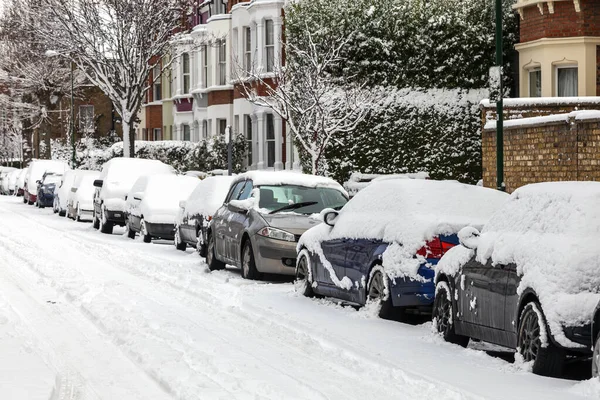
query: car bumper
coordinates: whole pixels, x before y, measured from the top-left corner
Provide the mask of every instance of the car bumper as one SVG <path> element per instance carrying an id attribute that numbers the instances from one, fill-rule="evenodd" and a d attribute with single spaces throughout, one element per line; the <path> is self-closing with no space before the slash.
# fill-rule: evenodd
<path id="1" fill-rule="evenodd" d="M 106 210 L 107 218 L 108 221 L 114 224 L 124 226 L 125 224 L 125 213 L 121 211 L 116 211 Z"/>
<path id="2" fill-rule="evenodd" d="M 80 210 L 80 214 L 79 217 L 80 221 L 92 221 L 93 219 L 93 210 Z"/>
<path id="3" fill-rule="evenodd" d="M 54 195 L 52 194 L 43 194 L 40 196 L 38 196 L 38 203 L 39 203 L 44 206 L 48 207 L 53 206 L 54 200 Z"/>
<path id="4" fill-rule="evenodd" d="M 172 224 L 158 223 L 150 223 L 146 221 L 146 228 L 149 235 L 153 237 L 168 240 L 173 240 L 175 232 L 175 225 L 171 223 Z"/>
<path id="5" fill-rule="evenodd" d="M 22 196 L 24 195 L 24 190 L 22 189 L 18 189 L 17 192 L 17 196 L 21 197 Z"/>
<path id="6" fill-rule="evenodd" d="M 410 278 L 396 278 L 391 281 L 390 290 L 393 305 L 397 307 L 430 307 L 433 305 L 435 293 L 434 276 L 434 269 L 427 267 L 424 262 L 419 269 L 419 276 L 425 280 L 425 282 L 420 281 L 416 281 Z M 428 260 L 428 264 L 436 265 L 438 260 Z"/>
<path id="7" fill-rule="evenodd" d="M 253 244 L 256 268 L 259 272 L 286 275 L 294 275 L 296 262 L 297 252 L 296 250 L 297 242 L 291 242 L 263 237 L 259 235 L 254 236 Z"/>

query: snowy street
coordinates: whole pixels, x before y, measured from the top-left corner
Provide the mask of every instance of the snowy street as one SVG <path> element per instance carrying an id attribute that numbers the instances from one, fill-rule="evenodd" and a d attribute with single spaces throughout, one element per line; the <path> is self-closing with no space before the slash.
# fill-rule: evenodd
<path id="1" fill-rule="evenodd" d="M 149 244 L 127 238 L 119 227 L 112 236 L 102 235 L 88 223 L 77 223 L 57 216 L 48 208 L 42 210 L 23 204 L 21 198 L 1 196 L 0 205 L 0 400 L 74 399 L 402 399 L 579 399 L 600 397 L 600 382 L 553 379 L 534 375 L 523 367 L 473 348 L 465 349 L 446 343 L 431 334 L 431 322 L 415 326 L 377 319 L 369 309 L 357 311 L 350 307 L 342 307 L 329 300 L 311 300 L 297 295 L 290 281 L 253 282 L 242 279 L 236 269 L 209 273 L 202 259 L 191 249 L 180 253 L 168 241 Z"/>

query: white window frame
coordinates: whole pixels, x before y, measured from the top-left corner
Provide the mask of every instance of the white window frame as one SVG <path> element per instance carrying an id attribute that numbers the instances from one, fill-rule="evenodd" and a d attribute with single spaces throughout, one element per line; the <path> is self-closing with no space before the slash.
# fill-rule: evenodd
<path id="1" fill-rule="evenodd" d="M 541 86 L 542 82 L 542 72 L 540 67 L 536 67 L 538 68 L 532 68 L 528 70 L 527 69 L 528 79 L 528 85 L 529 97 L 541 97 L 542 95 L 542 90 Z M 539 73 L 540 75 L 540 91 L 539 96 L 533 96 L 531 92 L 531 79 L 532 73 Z"/>
<path id="2" fill-rule="evenodd" d="M 217 41 L 217 53 L 218 75 L 218 81 L 221 86 L 227 84 L 227 43 L 225 39 Z"/>
<path id="3" fill-rule="evenodd" d="M 276 145 L 275 119 L 273 114 L 267 113 L 265 116 L 265 135 L 264 133 L 265 141 L 265 163 L 268 168 L 273 168 L 275 164 L 277 152 Z M 272 145 L 273 155 L 272 153 L 273 164 L 269 166 L 269 162 L 270 144 L 274 144 Z M 272 123 L 272 129 L 273 137 L 269 139 L 269 118 Z"/>
<path id="4" fill-rule="evenodd" d="M 161 68 L 160 64 L 158 64 L 153 67 L 153 80 L 152 84 L 153 92 L 153 102 L 156 101 L 161 101 L 162 99 L 162 85 Z"/>
<path id="5" fill-rule="evenodd" d="M 88 105 L 79 105 L 79 129 L 81 133 L 88 134 L 93 134 L 95 131 L 95 112 L 94 105 L 86 104 Z"/>
<path id="6" fill-rule="evenodd" d="M 154 141 L 158 141 L 161 140 L 161 135 L 162 131 L 161 128 L 153 128 L 153 139 Z"/>
<path id="7" fill-rule="evenodd" d="M 182 94 L 189 94 L 191 89 L 191 61 L 189 53 L 183 53 L 181 57 L 182 61 Z"/>
<path id="8" fill-rule="evenodd" d="M 270 19 L 266 19 L 264 24 L 265 40 L 265 72 L 273 72 L 275 63 L 274 56 L 275 58 L 275 42 L 274 25 L 274 21 Z M 270 26 L 270 31 L 268 30 Z"/>
<path id="9" fill-rule="evenodd" d="M 246 161 L 248 166 L 251 166 L 253 162 L 253 131 L 252 133 L 253 126 L 252 119 L 249 114 L 244 114 L 244 135 L 246 140 L 247 146 Z"/>
<path id="10" fill-rule="evenodd" d="M 202 139 L 207 139 L 208 137 L 208 122 L 207 120 L 203 120 L 202 123 Z"/>
<path id="11" fill-rule="evenodd" d="M 247 76 L 252 70 L 252 31 L 250 26 L 245 26 L 243 30 L 243 60 L 244 69 Z"/>
<path id="12" fill-rule="evenodd" d="M 181 139 L 184 141 L 191 141 L 191 129 L 190 125 L 186 124 L 183 124 L 182 126 Z M 186 140 L 186 132 L 188 137 Z"/>

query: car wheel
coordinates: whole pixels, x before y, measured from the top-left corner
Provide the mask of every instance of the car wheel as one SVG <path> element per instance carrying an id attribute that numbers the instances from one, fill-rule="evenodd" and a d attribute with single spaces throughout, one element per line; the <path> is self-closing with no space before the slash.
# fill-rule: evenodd
<path id="1" fill-rule="evenodd" d="M 256 268 L 252 247 L 250 240 L 248 238 L 244 245 L 242 256 L 242 277 L 245 279 L 255 280 L 260 278 L 260 272 Z"/>
<path id="2" fill-rule="evenodd" d="M 24 196 L 23 198 L 23 203 L 26 204 L 27 202 L 26 198 Z"/>
<path id="3" fill-rule="evenodd" d="M 99 218 L 98 218 L 95 210 L 95 206 L 94 205 L 93 220 L 93 228 L 95 229 L 99 229 L 100 227 L 100 222 Z M 59 214 L 60 216 L 60 211 Z"/>
<path id="4" fill-rule="evenodd" d="M 142 218 L 140 222 L 140 235 L 142 236 L 144 244 L 145 243 L 151 243 L 152 239 L 152 238 L 148 233 L 146 224 L 143 218 Z"/>
<path id="5" fill-rule="evenodd" d="M 176 225 L 175 230 L 174 240 L 174 244 L 177 250 L 184 251 L 188 248 L 186 243 L 181 241 L 180 230 L 178 225 Z"/>
<path id="6" fill-rule="evenodd" d="M 367 302 L 379 302 L 380 308 L 378 314 L 381 319 L 393 319 L 401 315 L 401 310 L 395 308 L 393 305 L 389 290 L 389 280 L 380 266 L 376 266 L 372 271 L 367 287 Z"/>
<path id="7" fill-rule="evenodd" d="M 135 239 L 136 233 L 131 227 L 130 217 L 127 217 L 126 222 L 125 228 L 126 228 L 128 238 L 133 239 Z"/>
<path id="8" fill-rule="evenodd" d="M 437 282 L 433 310 L 433 330 L 437 333 L 447 342 L 457 344 L 463 347 L 467 346 L 469 341 L 469 337 L 455 334 L 454 323 L 454 316 L 455 316 L 451 299 L 451 292 L 448 283 L 444 281 Z"/>
<path id="9" fill-rule="evenodd" d="M 561 377 L 565 360 L 565 351 L 553 344 L 547 334 L 548 331 L 545 319 L 541 310 L 537 303 L 533 301 L 526 304 L 521 314 L 518 332 L 518 351 L 525 362 L 533 362 L 533 366 L 532 370 L 535 374 L 553 377 Z"/>
<path id="10" fill-rule="evenodd" d="M 210 271 L 225 269 L 225 264 L 216 258 L 215 253 L 215 244 L 214 240 L 213 235 L 209 235 L 208 240 L 208 245 L 206 257 L 206 261 Z"/>
<path id="11" fill-rule="evenodd" d="M 207 247 L 203 242 L 201 238 L 202 233 L 200 230 L 197 234 L 196 250 L 200 256 L 201 257 L 206 257 L 207 255 Z"/>
<path id="12" fill-rule="evenodd" d="M 59 210 L 58 209 L 57 201 L 56 197 L 53 201 L 53 211 L 55 214 L 58 213 Z"/>
<path id="13" fill-rule="evenodd" d="M 297 264 L 295 274 L 295 279 L 294 283 L 295 291 L 301 294 L 306 297 L 315 297 L 315 294 L 312 285 L 313 284 L 310 266 L 307 251 L 303 250 L 300 254 Z"/>
<path id="14" fill-rule="evenodd" d="M 114 225 L 107 219 L 107 212 L 106 210 L 103 206 L 102 208 L 100 225 L 100 229 L 101 233 L 108 234 L 112 234 Z"/>
<path id="15" fill-rule="evenodd" d="M 596 378 L 600 377 L 600 334 L 599 334 L 595 342 L 593 353 L 592 362 L 592 376 Z"/>
<path id="16" fill-rule="evenodd" d="M 75 219 L 77 222 L 81 222 L 81 213 L 80 206 L 78 203 L 76 211 L 76 215 Z"/>

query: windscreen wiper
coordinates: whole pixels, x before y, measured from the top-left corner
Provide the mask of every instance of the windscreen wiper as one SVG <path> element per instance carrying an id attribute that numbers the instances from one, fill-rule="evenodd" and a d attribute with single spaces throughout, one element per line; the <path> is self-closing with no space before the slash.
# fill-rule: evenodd
<path id="1" fill-rule="evenodd" d="M 270 214 L 274 214 L 285 210 L 291 210 L 304 207 L 314 205 L 319 203 L 315 201 L 311 201 L 313 202 L 303 202 L 291 204 L 275 210 L 274 210 L 268 213 Z"/>

